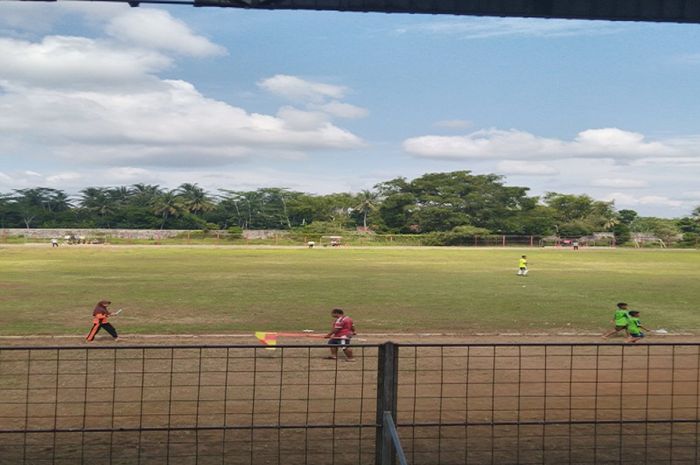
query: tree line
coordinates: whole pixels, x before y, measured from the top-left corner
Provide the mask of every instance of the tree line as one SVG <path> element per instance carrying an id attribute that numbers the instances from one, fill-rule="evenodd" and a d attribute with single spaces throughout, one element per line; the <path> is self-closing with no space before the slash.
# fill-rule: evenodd
<path id="1" fill-rule="evenodd" d="M 87 187 L 74 197 L 61 190 L 43 187 L 20 189 L 0 195 L 0 228 L 109 228 L 132 229 L 306 229 L 326 232 L 359 228 L 368 229 L 378 233 L 426 234 L 432 233 L 495 234 L 577 237 L 605 231 L 612 232 L 623 242 L 629 239 L 630 231 L 647 232 L 666 239 L 683 234 L 690 239 L 700 237 L 700 206 L 686 217 L 674 220 L 639 216 L 633 209 L 616 210 L 614 203 L 595 200 L 589 196 L 550 192 L 542 196 L 529 195 L 529 187 L 505 186 L 502 177 L 494 174 L 476 175 L 467 170 L 444 173 L 429 173 L 415 179 L 398 178 L 377 184 L 373 189 L 359 192 L 316 195 L 279 187 L 250 190 L 219 189 L 215 192 L 208 192 L 196 184 L 186 183 L 173 190 L 149 184 L 109 187 Z"/>

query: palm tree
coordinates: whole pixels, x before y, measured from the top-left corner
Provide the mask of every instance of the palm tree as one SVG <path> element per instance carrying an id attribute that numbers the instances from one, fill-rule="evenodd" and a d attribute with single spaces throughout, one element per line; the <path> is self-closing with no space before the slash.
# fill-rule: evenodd
<path id="1" fill-rule="evenodd" d="M 183 211 L 183 207 L 180 199 L 177 193 L 177 190 L 170 190 L 162 193 L 155 202 L 154 207 L 154 213 L 162 217 L 161 230 L 163 229 L 169 217 L 178 217 Z"/>
<path id="2" fill-rule="evenodd" d="M 367 228 L 367 217 L 370 212 L 374 211 L 377 207 L 378 202 L 379 198 L 379 193 L 368 190 L 363 190 L 357 195 L 356 199 L 359 203 L 353 208 L 363 214 L 363 226 L 366 231 Z"/>
<path id="3" fill-rule="evenodd" d="M 48 201 L 48 207 L 49 211 L 56 212 L 66 211 L 73 207 L 72 202 L 69 198 L 67 194 L 61 190 L 51 189 L 50 195 Z"/>
<path id="4" fill-rule="evenodd" d="M 238 216 L 240 226 L 244 229 L 250 229 L 253 225 L 253 220 L 259 221 L 260 213 L 264 207 L 264 200 L 259 191 L 235 191 L 224 189 L 219 190 L 226 193 L 224 200 L 232 203 L 233 204 Z M 238 202 L 244 203 L 247 212 L 241 212 Z M 256 209 L 253 207 L 256 203 L 260 206 Z"/>
<path id="5" fill-rule="evenodd" d="M 182 206 L 189 212 L 195 215 L 208 211 L 211 211 L 214 207 L 214 202 L 205 190 L 195 184 L 187 183 L 183 183 L 177 190 L 178 196 L 180 197 Z"/>
<path id="6" fill-rule="evenodd" d="M 131 194 L 130 201 L 134 206 L 145 207 L 152 207 L 157 199 L 162 193 L 161 188 L 157 185 L 151 185 L 140 183 L 131 186 L 130 192 Z"/>
<path id="7" fill-rule="evenodd" d="M 109 188 L 106 192 L 109 198 L 116 204 L 127 204 L 132 194 L 131 190 L 125 186 L 118 186 L 120 187 Z"/>
<path id="8" fill-rule="evenodd" d="M 113 212 L 114 210 L 114 202 L 107 193 L 107 188 L 89 187 L 81 191 L 80 205 L 90 211 L 94 212 L 103 217 Z"/>
<path id="9" fill-rule="evenodd" d="M 611 230 L 620 223 L 620 218 L 616 215 L 603 219 L 605 220 L 605 222 L 603 226 L 606 231 L 610 231 Z"/>
<path id="10" fill-rule="evenodd" d="M 237 223 L 238 225 L 245 229 L 245 222 L 241 215 L 240 209 L 238 203 L 241 199 L 241 195 L 237 192 L 225 189 L 220 189 L 218 190 L 224 194 L 219 196 L 219 207 L 226 209 L 227 205 L 231 205 L 235 208 Z"/>
<path id="11" fill-rule="evenodd" d="M 257 191 L 261 196 L 260 200 L 261 210 L 265 215 L 276 226 L 278 224 L 284 224 L 288 229 L 292 228 L 291 220 L 289 216 L 287 201 L 290 195 L 288 188 L 262 188 Z M 279 208 L 281 205 L 281 211 Z"/>

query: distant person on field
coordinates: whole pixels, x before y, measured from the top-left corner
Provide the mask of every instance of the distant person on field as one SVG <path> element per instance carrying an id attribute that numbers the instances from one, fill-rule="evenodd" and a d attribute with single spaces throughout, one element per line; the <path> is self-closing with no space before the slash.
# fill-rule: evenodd
<path id="1" fill-rule="evenodd" d="M 93 325 L 86 339 L 87 342 L 92 342 L 99 330 L 103 328 L 113 337 L 115 341 L 118 340 L 118 335 L 116 329 L 111 324 L 107 322 L 108 318 L 111 314 L 107 307 L 112 303 L 106 300 L 102 300 L 98 302 L 93 311 Z"/>
<path id="2" fill-rule="evenodd" d="M 635 343 L 642 339 L 646 335 L 640 331 L 642 329 L 648 332 L 650 330 L 643 326 L 639 317 L 640 313 L 638 311 L 630 310 L 629 313 L 627 331 L 629 335 L 628 339 L 626 341 L 631 343 Z"/>
<path id="3" fill-rule="evenodd" d="M 522 276 L 523 277 L 527 276 L 528 271 L 527 264 L 527 259 L 526 255 L 522 255 L 520 259 L 519 260 L 519 270 L 517 274 L 518 276 Z"/>
<path id="4" fill-rule="evenodd" d="M 325 336 L 329 341 L 331 355 L 326 358 L 333 360 L 337 360 L 338 348 L 341 347 L 345 356 L 348 361 L 354 361 L 352 350 L 349 346 L 351 339 L 356 333 L 353 321 L 350 317 L 345 315 L 342 309 L 336 308 L 332 310 L 331 315 L 334 319 L 334 322 L 331 331 Z"/>
<path id="5" fill-rule="evenodd" d="M 574 240 L 572 244 L 573 246 L 573 250 L 575 250 L 575 251 L 579 250 L 579 242 L 576 240 Z"/>
<path id="6" fill-rule="evenodd" d="M 629 313 L 628 304 L 623 302 L 617 303 L 617 308 L 611 321 L 614 325 L 614 329 L 613 329 L 606 333 L 601 337 L 607 338 L 614 334 L 624 330 L 627 336 L 630 334 L 627 332 Z"/>
<path id="7" fill-rule="evenodd" d="M 52 238 L 51 240 L 51 244 L 52 248 L 54 247 L 58 247 L 59 245 L 58 240 L 56 238 Z"/>

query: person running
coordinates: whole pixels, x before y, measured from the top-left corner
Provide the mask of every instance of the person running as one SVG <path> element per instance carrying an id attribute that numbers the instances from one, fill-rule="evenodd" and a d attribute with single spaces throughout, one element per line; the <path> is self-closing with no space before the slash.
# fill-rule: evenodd
<path id="1" fill-rule="evenodd" d="M 527 263 L 527 259 L 526 255 L 522 255 L 520 259 L 519 260 L 519 270 L 517 274 L 519 276 L 526 277 L 528 272 Z"/>
<path id="2" fill-rule="evenodd" d="M 601 337 L 607 338 L 619 332 L 624 330 L 627 336 L 630 334 L 627 332 L 629 313 L 628 304 L 623 302 L 617 303 L 617 308 L 611 321 L 615 325 L 613 329 L 606 333 Z"/>
<path id="3" fill-rule="evenodd" d="M 332 309 L 331 316 L 335 319 L 331 331 L 325 336 L 329 341 L 331 355 L 326 359 L 337 360 L 338 347 L 341 347 L 345 356 L 347 361 L 354 361 L 352 350 L 349 346 L 351 339 L 356 333 L 353 321 L 349 316 L 344 315 L 344 311 L 339 308 Z"/>
<path id="4" fill-rule="evenodd" d="M 646 335 L 640 330 L 642 329 L 648 332 L 650 330 L 643 326 L 639 317 L 640 312 L 632 310 L 629 311 L 627 331 L 629 336 L 626 341 L 630 343 L 635 343 L 642 339 Z"/>
<path id="5" fill-rule="evenodd" d="M 92 342 L 100 329 L 104 328 L 117 342 L 118 336 L 116 329 L 111 324 L 107 322 L 108 318 L 111 314 L 107 307 L 112 303 L 106 300 L 102 300 L 98 302 L 93 311 L 93 325 L 89 333 L 86 338 L 86 342 Z"/>

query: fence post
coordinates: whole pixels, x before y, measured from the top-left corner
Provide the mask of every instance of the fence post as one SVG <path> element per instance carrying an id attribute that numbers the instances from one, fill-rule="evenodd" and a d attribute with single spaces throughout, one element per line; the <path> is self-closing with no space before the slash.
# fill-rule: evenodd
<path id="1" fill-rule="evenodd" d="M 390 412 L 393 418 L 396 419 L 397 409 L 398 348 L 393 342 L 387 342 L 378 347 L 377 396 L 376 422 L 375 465 L 393 465 L 395 458 L 395 452 L 393 447 L 390 433 L 384 425 L 384 412 Z"/>

